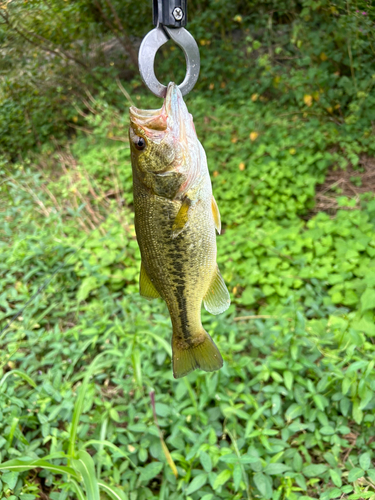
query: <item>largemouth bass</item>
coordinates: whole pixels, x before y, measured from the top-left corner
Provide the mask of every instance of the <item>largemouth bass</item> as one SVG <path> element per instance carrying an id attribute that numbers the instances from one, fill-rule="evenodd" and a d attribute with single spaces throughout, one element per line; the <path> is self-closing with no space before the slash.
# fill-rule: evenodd
<path id="1" fill-rule="evenodd" d="M 170 82 L 162 108 L 158 110 L 142 110 L 130 107 L 130 127 L 129 136 L 131 148 L 135 217 L 135 228 L 142 259 L 140 274 L 140 294 L 149 299 L 162 297 L 168 306 L 173 328 L 172 342 L 174 378 L 180 378 L 198 368 L 208 372 L 220 369 L 223 364 L 221 354 L 201 323 L 201 303 L 211 314 L 218 314 L 226 310 L 230 304 L 229 294 L 216 262 L 216 242 L 215 229 L 220 233 L 221 226 L 219 210 L 213 196 L 205 152 L 197 137 L 192 117 L 189 113 L 177 85 Z"/>

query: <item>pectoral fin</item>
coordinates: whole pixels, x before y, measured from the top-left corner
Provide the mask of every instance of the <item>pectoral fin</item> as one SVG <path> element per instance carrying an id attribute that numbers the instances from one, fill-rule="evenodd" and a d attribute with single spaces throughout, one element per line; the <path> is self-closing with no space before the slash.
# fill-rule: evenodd
<path id="1" fill-rule="evenodd" d="M 188 212 L 191 205 L 191 201 L 190 199 L 186 197 L 182 203 L 178 213 L 177 214 L 172 227 L 172 238 L 176 238 L 183 230 L 187 225 L 188 223 Z"/>
<path id="2" fill-rule="evenodd" d="M 217 203 L 214 197 L 215 196 L 212 196 L 211 205 L 212 212 L 216 229 L 218 233 L 219 235 L 221 231 L 221 219 L 220 214 Z"/>
<path id="3" fill-rule="evenodd" d="M 230 303 L 230 297 L 227 288 L 218 268 L 218 266 L 209 288 L 203 300 L 205 309 L 212 314 L 216 315 L 222 313 L 229 307 Z"/>
<path id="4" fill-rule="evenodd" d="M 141 264 L 140 276 L 139 283 L 140 295 L 150 300 L 160 297 L 159 293 L 154 286 L 149 277 L 142 263 Z"/>

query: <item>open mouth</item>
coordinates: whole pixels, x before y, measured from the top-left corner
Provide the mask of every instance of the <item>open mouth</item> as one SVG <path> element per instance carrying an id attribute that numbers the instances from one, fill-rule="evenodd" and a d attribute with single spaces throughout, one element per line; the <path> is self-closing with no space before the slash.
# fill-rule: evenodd
<path id="1" fill-rule="evenodd" d="M 159 131 L 163 131 L 167 129 L 167 116 L 165 112 L 165 104 L 161 109 L 154 110 L 143 110 L 136 108 L 132 106 L 130 109 L 130 116 L 131 122 L 145 130 L 145 132 Z"/>
<path id="2" fill-rule="evenodd" d="M 179 113 L 181 95 L 176 84 L 170 83 L 168 86 L 166 97 L 161 108 L 154 110 L 140 109 L 133 106 L 130 109 L 130 118 L 133 123 L 143 128 L 149 129 L 149 131 L 155 130 L 156 131 L 162 131 L 167 129 L 168 123 L 168 119 Z"/>
<path id="3" fill-rule="evenodd" d="M 131 106 L 130 109 L 131 116 L 141 120 L 157 116 L 157 115 L 161 114 L 163 108 L 158 109 L 154 110 L 144 110 Z"/>
<path id="4" fill-rule="evenodd" d="M 176 84 L 172 82 L 168 86 L 167 93 L 161 108 L 155 110 L 139 109 L 133 106 L 130 109 L 130 115 L 131 125 L 135 133 L 139 135 L 141 131 L 147 136 L 151 138 L 157 142 L 162 140 L 161 132 L 170 131 L 173 136 L 181 142 L 186 142 L 189 135 L 192 137 L 196 136 L 192 118 L 188 111 L 180 90 Z"/>

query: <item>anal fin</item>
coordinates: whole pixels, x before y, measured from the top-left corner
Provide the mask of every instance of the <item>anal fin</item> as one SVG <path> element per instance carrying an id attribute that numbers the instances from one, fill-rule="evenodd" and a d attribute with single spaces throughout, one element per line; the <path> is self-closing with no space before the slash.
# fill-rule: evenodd
<path id="1" fill-rule="evenodd" d="M 172 228 L 172 238 L 175 238 L 181 233 L 188 223 L 188 212 L 191 205 L 191 200 L 187 197 L 185 197 L 179 210 L 175 218 Z"/>
<path id="2" fill-rule="evenodd" d="M 221 219 L 220 214 L 217 203 L 214 197 L 215 196 L 212 196 L 211 203 L 211 207 L 215 225 L 215 227 L 219 235 L 221 232 Z"/>
<path id="3" fill-rule="evenodd" d="M 216 315 L 221 313 L 225 311 L 229 307 L 230 303 L 230 297 L 227 288 L 218 268 L 218 266 L 214 275 L 208 290 L 203 300 L 204 306 L 206 310 L 212 314 Z"/>
<path id="4" fill-rule="evenodd" d="M 139 281 L 139 285 L 140 295 L 150 300 L 160 297 L 160 295 L 151 281 L 142 263 L 141 262 L 140 276 Z"/>

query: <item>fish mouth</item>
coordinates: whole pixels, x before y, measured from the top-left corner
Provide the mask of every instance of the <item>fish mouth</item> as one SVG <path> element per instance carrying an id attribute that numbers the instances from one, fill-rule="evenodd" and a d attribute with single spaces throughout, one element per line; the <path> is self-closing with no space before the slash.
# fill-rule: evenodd
<path id="1" fill-rule="evenodd" d="M 130 110 L 132 115 L 136 118 L 141 119 L 145 119 L 156 116 L 160 114 L 162 107 L 161 109 L 153 110 L 144 110 L 131 106 Z"/>
<path id="2" fill-rule="evenodd" d="M 147 136 L 152 136 L 153 132 L 159 131 L 157 132 L 165 131 L 167 128 L 167 117 L 164 111 L 164 103 L 162 108 L 154 110 L 145 110 L 134 107 L 135 106 L 130 107 L 130 116 L 131 124 L 136 132 L 138 128 L 139 128 L 145 132 Z"/>
<path id="3" fill-rule="evenodd" d="M 149 138 L 160 137 L 160 132 L 164 132 L 169 131 L 180 141 L 186 142 L 189 129 L 193 129 L 194 135 L 195 133 L 192 117 L 188 111 L 180 90 L 175 83 L 171 82 L 168 84 L 166 96 L 163 105 L 160 109 L 152 110 L 144 110 L 134 107 L 130 107 L 130 116 L 131 124 L 135 132 L 138 133 L 140 128 Z"/>

